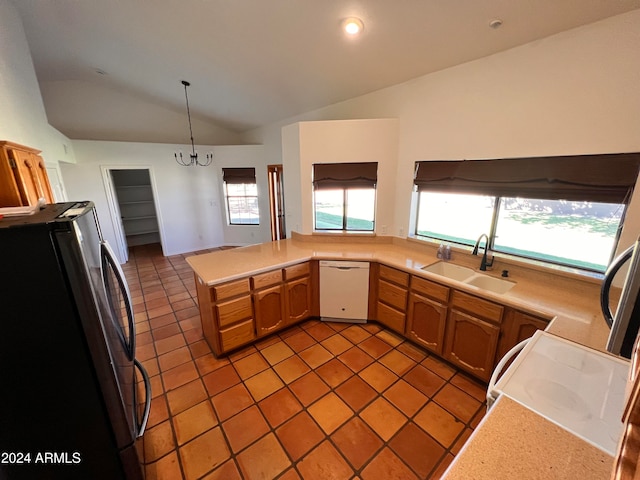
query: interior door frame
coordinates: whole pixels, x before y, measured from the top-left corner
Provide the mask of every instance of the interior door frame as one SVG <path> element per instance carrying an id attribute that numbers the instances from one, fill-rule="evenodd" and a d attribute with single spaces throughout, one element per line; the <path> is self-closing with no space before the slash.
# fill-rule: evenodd
<path id="1" fill-rule="evenodd" d="M 267 165 L 268 175 L 269 203 L 270 211 L 270 221 L 271 237 L 272 241 L 281 240 L 286 238 L 285 215 L 285 210 L 283 192 L 283 168 L 282 164 L 274 165 Z"/>
<path id="2" fill-rule="evenodd" d="M 164 254 L 164 231 L 162 217 L 157 195 L 157 187 L 153 167 L 149 165 L 102 165 L 101 168 L 109 210 L 116 239 L 117 254 L 122 263 L 128 262 L 128 246 L 122 222 L 118 199 L 111 173 L 112 170 L 147 170 L 149 175 L 159 232 L 161 246 Z"/>

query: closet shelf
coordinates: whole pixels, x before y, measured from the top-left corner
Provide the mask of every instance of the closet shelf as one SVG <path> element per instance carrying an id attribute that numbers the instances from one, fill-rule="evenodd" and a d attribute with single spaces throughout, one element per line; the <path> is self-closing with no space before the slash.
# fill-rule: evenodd
<path id="1" fill-rule="evenodd" d="M 122 205 L 127 205 L 142 204 L 146 204 L 153 203 L 153 200 L 141 200 L 137 201 L 123 201 L 119 202 L 121 206 Z"/>
<path id="2" fill-rule="evenodd" d="M 123 221 L 139 220 L 152 219 L 157 219 L 156 215 L 145 215 L 141 216 L 125 216 L 121 217 Z"/>
<path id="3" fill-rule="evenodd" d="M 126 232 L 126 236 L 128 237 L 132 236 L 145 235 L 155 233 L 159 233 L 159 231 L 154 229 L 154 230 L 143 231 L 135 232 Z"/>
<path id="4" fill-rule="evenodd" d="M 139 185 L 120 185 L 116 186 L 117 191 L 118 190 L 139 189 L 150 189 L 152 185 L 148 184 L 141 184 Z"/>

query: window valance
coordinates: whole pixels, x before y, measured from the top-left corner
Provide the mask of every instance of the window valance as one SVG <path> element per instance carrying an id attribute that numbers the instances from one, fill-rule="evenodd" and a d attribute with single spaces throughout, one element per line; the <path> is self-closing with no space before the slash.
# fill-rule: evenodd
<path id="1" fill-rule="evenodd" d="M 443 191 L 498 196 L 549 199 L 560 199 L 578 201 L 591 201 L 607 203 L 623 203 L 627 202 L 637 180 L 640 166 L 640 153 L 617 154 L 584 155 L 553 157 L 540 157 L 484 160 L 438 161 L 426 161 L 416 162 L 414 183 L 420 191 Z"/>
<path id="2" fill-rule="evenodd" d="M 223 179 L 225 183 L 230 184 L 256 184 L 255 168 L 223 168 Z"/>
<path id="3" fill-rule="evenodd" d="M 374 188 L 377 182 L 377 162 L 371 162 L 369 163 L 326 163 L 313 165 L 313 184 L 315 189 L 354 188 Z"/>

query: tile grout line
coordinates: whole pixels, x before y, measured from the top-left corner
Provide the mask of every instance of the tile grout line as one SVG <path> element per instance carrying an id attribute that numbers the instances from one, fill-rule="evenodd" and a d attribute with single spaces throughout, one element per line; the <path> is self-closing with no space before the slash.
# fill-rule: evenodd
<path id="1" fill-rule="evenodd" d="M 390 444 L 408 424 L 413 424 L 443 448 L 443 452 L 432 468 L 430 475 L 436 472 L 445 458 L 450 454 L 454 455 L 452 449 L 456 448 L 456 444 L 466 433 L 468 429 L 475 430 L 472 426 L 484 405 L 481 401 L 479 406 L 467 421 L 462 421 L 444 406 L 439 404 L 435 397 L 448 385 L 466 393 L 463 389 L 450 382 L 460 372 L 453 367 L 453 374 L 448 378 L 444 378 L 421 363 L 433 355 L 420 349 L 419 350 L 425 357 L 419 362 L 398 348 L 406 343 L 415 348 L 416 346 L 406 339 L 401 339 L 400 343 L 392 345 L 375 334 L 387 329 L 381 328 L 376 332 L 372 332 L 364 328 L 368 335 L 356 342 L 341 333 L 349 327 L 337 329 L 328 324 L 332 331 L 330 335 L 319 340 L 307 331 L 312 327 L 321 324 L 316 320 L 311 320 L 310 326 L 304 321 L 306 329 L 301 325 L 297 325 L 280 332 L 273 334 L 251 346 L 243 348 L 227 356 L 228 362 L 203 375 L 200 371 L 196 362 L 197 358 L 191 346 L 202 339 L 189 342 L 185 332 L 192 329 L 186 329 L 182 323 L 190 318 L 179 319 L 173 306 L 169 299 L 169 295 L 162 281 L 162 276 L 170 269 L 179 278 L 182 285 L 193 301 L 194 299 L 197 309 L 197 299 L 192 295 L 188 284 L 178 271 L 172 257 L 166 257 L 171 268 L 166 265 L 162 265 L 162 271 L 158 271 L 158 265 L 151 260 L 144 265 L 144 277 L 149 275 L 149 267 L 152 266 L 169 305 L 171 306 L 171 312 L 177 325 L 185 347 L 189 349 L 189 362 L 192 363 L 198 375 L 197 379 L 205 389 L 207 396 L 207 400 L 216 416 L 216 424 L 213 428 L 218 427 L 222 433 L 230 451 L 229 459 L 233 459 L 235 465 L 241 475 L 244 475 L 236 457 L 269 434 L 273 435 L 291 463 L 278 476 L 285 475 L 293 469 L 301 476 L 298 465 L 306 458 L 320 445 L 326 441 L 339 453 L 341 457 L 356 475 L 360 475 L 363 470 L 374 460 L 381 451 L 387 448 L 411 471 L 419 475 L 410 464 L 397 454 Z M 332 436 L 352 420 L 359 417 L 362 412 L 372 404 L 379 399 L 388 402 L 408 420 L 386 441 L 381 438 L 382 444 L 359 469 L 354 468 L 350 461 L 336 444 Z M 383 391 L 373 388 L 375 396 L 357 410 L 353 409 L 350 404 L 346 403 L 352 413 L 349 418 L 332 430 L 330 434 L 326 433 L 314 416 L 309 413 L 308 409 L 330 392 L 337 396 L 341 401 L 345 401 L 336 390 L 351 378 L 357 377 L 370 387 L 374 387 L 359 374 L 374 364 L 378 364 L 396 377 L 392 383 L 384 387 Z M 260 403 L 281 391 L 284 386 L 301 406 L 301 410 L 297 412 L 276 426 L 272 426 L 269 420 L 265 419 L 269 431 L 255 439 L 235 454 L 231 448 L 227 433 L 223 428 L 223 424 L 254 405 L 264 419 L 264 413 Z M 213 403 L 213 398 L 233 387 L 228 387 L 212 396 L 204 384 L 203 377 L 227 365 L 231 365 L 234 372 L 240 380 L 238 384 L 242 384 L 253 400 L 252 404 L 234 414 L 222 422 Z M 425 394 L 426 400 L 424 404 L 410 416 L 400 409 L 391 401 L 385 397 L 384 393 L 403 380 L 405 374 L 417 367 L 418 365 L 434 374 L 443 381 L 442 385 L 429 396 Z M 295 462 L 290 454 L 281 442 L 276 430 L 284 425 L 302 412 L 306 413 L 323 434 L 323 438 Z M 432 437 L 430 433 L 425 431 L 412 420 L 430 403 L 434 403 L 451 415 L 457 422 L 462 424 L 463 428 L 456 436 L 447 448 Z M 163 373 L 184 364 L 185 362 L 173 366 L 164 371 L 159 363 L 159 358 L 177 349 L 173 348 L 159 355 L 156 347 L 156 339 L 153 334 L 154 328 L 151 324 L 152 319 L 148 317 L 147 303 L 143 301 L 146 320 L 149 324 L 149 332 L 155 355 L 153 359 L 158 363 L 158 373 L 163 390 L 162 395 L 167 412 L 168 418 L 153 427 L 160 425 L 165 421 L 169 421 L 175 448 L 153 461 L 155 463 L 169 455 L 175 452 L 183 478 L 185 478 L 185 471 L 179 451 L 182 446 L 179 445 L 173 420 L 177 416 L 172 413 L 168 403 L 167 392 Z M 319 345 L 326 350 L 328 349 L 321 343 L 338 334 L 352 346 L 337 354 L 328 350 L 331 355 L 330 359 L 313 368 L 299 355 L 304 351 Z M 290 386 L 294 382 L 312 372 L 319 377 L 329 390 L 316 399 L 307 406 L 302 403 Z M 271 370 L 284 385 L 257 402 L 245 382 L 266 370 Z M 309 371 L 292 380 L 288 383 L 274 367 L 292 357 L 297 357 L 309 367 Z M 349 377 L 332 386 L 326 382 L 328 381 L 316 370 L 333 360 L 337 360 L 350 371 Z M 415 363 L 401 375 L 378 361 L 393 350 L 407 357 Z M 356 371 L 342 361 L 338 356 L 354 347 L 358 348 L 372 358 L 372 362 Z M 258 353 L 267 366 L 266 368 L 254 373 L 246 378 L 242 376 L 235 363 L 253 354 Z M 296 334 L 286 335 L 287 331 L 292 331 L 297 327 L 313 339 L 313 343 L 298 351 L 294 350 L 286 341 L 286 339 Z M 272 364 L 267 357 L 263 354 L 263 350 L 282 341 L 294 353 Z M 375 357 L 371 355 L 367 351 L 358 346 L 370 338 L 378 338 L 389 346 L 389 350 Z M 145 296 L 145 290 L 141 276 L 141 268 L 138 257 L 135 257 L 136 263 L 135 271 L 143 300 Z M 212 429 L 208 429 L 189 439 L 185 445 L 202 435 Z M 214 471 L 229 460 L 225 460 L 221 465 L 215 465 L 213 469 L 204 473 L 206 475 Z M 472 395 L 466 394 L 477 402 L 479 400 Z M 374 430 L 371 430 L 379 439 L 380 435 Z M 447 365 L 447 362 L 437 358 L 437 360 Z M 185 385 L 183 384 L 173 388 L 174 390 Z M 185 260 L 182 254 L 180 264 Z M 185 411 L 196 406 L 193 405 L 184 410 Z M 368 427 L 372 427 L 365 421 Z M 407 383 L 414 388 L 413 384 Z"/>

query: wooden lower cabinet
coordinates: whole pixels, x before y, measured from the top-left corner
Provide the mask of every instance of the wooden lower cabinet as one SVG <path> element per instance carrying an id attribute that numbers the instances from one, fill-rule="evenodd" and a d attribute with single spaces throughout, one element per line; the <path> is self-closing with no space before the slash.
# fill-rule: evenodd
<path id="1" fill-rule="evenodd" d="M 223 351 L 228 351 L 250 342 L 256 338 L 253 318 L 248 319 L 231 327 L 219 330 L 221 347 Z"/>
<path id="2" fill-rule="evenodd" d="M 445 358 L 458 367 L 488 382 L 492 373 L 500 331 L 500 327 L 482 320 L 470 314 L 452 308 L 449 313 L 446 338 Z"/>
<path id="3" fill-rule="evenodd" d="M 285 324 L 284 299 L 284 292 L 282 284 L 273 287 L 259 291 L 253 294 L 254 310 L 257 336 L 263 336 L 283 327 Z"/>
<path id="4" fill-rule="evenodd" d="M 286 321 L 287 325 L 296 323 L 309 317 L 312 315 L 312 289 L 311 278 L 309 276 L 288 282 L 285 285 L 286 313 Z"/>
<path id="5" fill-rule="evenodd" d="M 197 275 L 196 280 L 201 321 L 204 336 L 216 355 L 221 355 L 248 344 L 259 338 L 298 322 L 319 314 L 318 275 L 317 262 L 305 262 L 298 264 L 211 286 L 207 286 Z"/>
<path id="6" fill-rule="evenodd" d="M 375 288 L 376 294 L 375 310 L 376 312 L 375 319 L 389 328 L 401 334 L 405 334 L 408 291 L 409 275 L 405 272 L 382 265 L 378 266 L 379 277 Z"/>
<path id="7" fill-rule="evenodd" d="M 227 327 L 238 322 L 252 317 L 252 305 L 251 298 L 248 294 L 243 296 L 230 300 L 217 303 L 214 308 L 218 319 L 218 326 L 221 328 Z"/>
<path id="8" fill-rule="evenodd" d="M 409 302 L 406 331 L 406 335 L 420 345 L 427 349 L 440 355 L 442 355 L 448 306 L 437 302 L 417 293 L 411 293 L 409 297 Z"/>
<path id="9" fill-rule="evenodd" d="M 378 302 L 377 309 L 377 317 L 378 321 L 396 332 L 404 334 L 406 315 L 403 313 L 383 303 Z"/>
<path id="10" fill-rule="evenodd" d="M 514 310 L 508 310 L 505 316 L 503 327 L 503 331 L 498 350 L 496 361 L 498 361 L 513 347 L 522 341 L 532 336 L 538 330 L 543 330 L 547 327 L 549 320 L 538 317 L 522 312 Z"/>
<path id="11" fill-rule="evenodd" d="M 204 337 L 207 341 L 216 355 L 229 351 L 251 342 L 256 339 L 252 299 L 250 293 L 249 281 L 247 278 L 221 284 L 211 287 L 206 286 L 196 275 L 195 279 L 198 295 L 198 301 Z"/>

